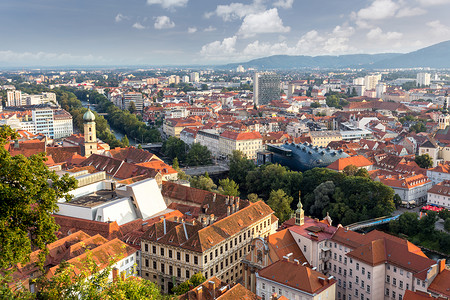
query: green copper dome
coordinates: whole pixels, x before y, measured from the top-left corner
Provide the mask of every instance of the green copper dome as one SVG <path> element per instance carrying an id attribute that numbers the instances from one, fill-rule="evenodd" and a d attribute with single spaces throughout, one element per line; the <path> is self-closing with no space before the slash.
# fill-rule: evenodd
<path id="1" fill-rule="evenodd" d="M 91 110 L 89 109 L 83 116 L 83 120 L 86 122 L 93 122 L 95 120 L 95 116 Z"/>

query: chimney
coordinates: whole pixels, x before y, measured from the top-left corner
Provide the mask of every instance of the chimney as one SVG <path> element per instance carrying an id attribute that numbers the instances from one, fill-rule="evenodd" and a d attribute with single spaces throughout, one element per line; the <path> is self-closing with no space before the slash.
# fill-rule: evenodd
<path id="1" fill-rule="evenodd" d="M 213 202 L 215 202 L 216 198 L 216 193 L 214 193 L 213 196 Z"/>
<path id="2" fill-rule="evenodd" d="M 234 202 L 232 205 L 232 213 L 236 212 L 236 206 Z"/>
<path id="3" fill-rule="evenodd" d="M 321 285 L 325 285 L 326 281 L 325 278 L 321 277 L 318 277 L 319 282 Z"/>
<path id="4" fill-rule="evenodd" d="M 236 211 L 240 210 L 239 209 L 240 197 L 237 197 L 236 202 Z"/>
<path id="5" fill-rule="evenodd" d="M 230 206 L 227 206 L 227 216 L 231 215 L 230 214 Z"/>
<path id="6" fill-rule="evenodd" d="M 439 273 L 440 273 L 445 270 L 446 266 L 446 260 L 444 259 L 440 259 L 438 262 L 439 269 Z"/>
<path id="7" fill-rule="evenodd" d="M 118 278 L 119 272 L 118 268 L 113 268 L 112 270 L 113 282 L 116 282 Z"/>
<path id="8" fill-rule="evenodd" d="M 273 293 L 271 296 L 271 300 L 277 300 L 278 298 L 277 293 Z"/>
<path id="9" fill-rule="evenodd" d="M 203 298 L 203 294 L 202 296 L 203 290 L 203 286 L 199 286 L 196 290 L 197 298 L 198 300 L 202 300 Z"/>
<path id="10" fill-rule="evenodd" d="M 226 196 L 226 205 L 228 205 L 230 201 L 230 196 Z"/>
<path id="11" fill-rule="evenodd" d="M 300 263 L 301 262 L 297 259 L 294 259 L 294 261 L 298 266 Z"/>
<path id="12" fill-rule="evenodd" d="M 230 200 L 230 205 L 234 204 L 234 200 L 235 198 L 233 195 Z"/>
<path id="13" fill-rule="evenodd" d="M 14 147 L 15 149 L 19 149 L 20 148 L 19 144 L 19 140 L 16 139 L 14 142 Z"/>
<path id="14" fill-rule="evenodd" d="M 215 282 L 211 280 L 212 281 L 208 281 L 208 289 L 209 289 L 211 294 L 213 295 L 213 299 L 215 299 L 216 298 L 215 293 Z"/>

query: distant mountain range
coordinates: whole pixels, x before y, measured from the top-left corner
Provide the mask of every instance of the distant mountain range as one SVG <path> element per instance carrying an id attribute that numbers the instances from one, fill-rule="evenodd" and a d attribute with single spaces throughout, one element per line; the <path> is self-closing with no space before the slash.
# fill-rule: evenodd
<path id="1" fill-rule="evenodd" d="M 434 68 L 450 68 L 450 41 L 445 41 L 419 50 L 404 54 L 398 53 L 368 54 L 357 54 L 334 56 L 299 56 L 277 55 L 256 59 L 246 62 L 229 64 L 217 67 L 222 68 L 231 69 L 241 65 L 245 68 L 255 68 L 259 70 L 270 69 L 290 69 L 313 68 L 328 68 L 332 69 L 339 68 L 363 68 L 370 69 L 427 67 Z"/>

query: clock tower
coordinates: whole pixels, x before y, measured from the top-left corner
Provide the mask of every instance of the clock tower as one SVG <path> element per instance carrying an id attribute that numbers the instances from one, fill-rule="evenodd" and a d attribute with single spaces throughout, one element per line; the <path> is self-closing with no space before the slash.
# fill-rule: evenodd
<path id="1" fill-rule="evenodd" d="M 84 128 L 84 156 L 88 157 L 93 154 L 97 154 L 97 146 L 96 129 L 95 116 L 92 111 L 89 109 L 88 110 L 83 116 Z"/>
<path id="2" fill-rule="evenodd" d="M 299 225 L 300 226 L 304 224 L 304 209 L 303 211 L 300 195 L 300 190 L 299 193 L 299 200 L 298 204 L 297 209 L 295 212 L 295 225 Z"/>

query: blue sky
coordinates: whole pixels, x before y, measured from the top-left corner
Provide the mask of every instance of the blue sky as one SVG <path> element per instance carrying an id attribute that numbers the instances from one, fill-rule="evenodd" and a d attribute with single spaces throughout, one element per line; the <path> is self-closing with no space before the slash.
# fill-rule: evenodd
<path id="1" fill-rule="evenodd" d="M 406 52 L 450 39 L 450 0 L 270 0 L 236 1 L 211 0 L 205 1 L 191 0 L 23 0 L 1 0 L 0 5 L 0 67 L 23 66 L 84 65 L 125 65 L 136 64 L 149 65 L 206 64 L 236 62 L 277 54 L 304 55 L 334 55 L 354 53 Z"/>

